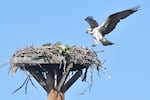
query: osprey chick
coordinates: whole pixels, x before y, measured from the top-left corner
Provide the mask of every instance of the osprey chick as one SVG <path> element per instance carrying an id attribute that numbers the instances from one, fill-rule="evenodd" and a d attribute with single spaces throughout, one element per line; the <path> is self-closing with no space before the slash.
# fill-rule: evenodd
<path id="1" fill-rule="evenodd" d="M 103 42 L 101 43 L 105 46 L 110 45 L 114 44 L 113 43 L 107 40 L 104 36 L 109 33 L 116 27 L 117 23 L 119 23 L 121 19 L 123 19 L 127 17 L 131 14 L 139 10 L 139 8 L 141 7 L 137 6 L 136 7 L 129 9 L 118 12 L 113 14 L 109 16 L 108 17 L 101 25 L 97 25 L 99 24 L 95 21 L 97 20 L 94 20 L 92 16 L 85 18 L 85 22 L 86 20 L 90 26 L 90 30 L 89 28 L 86 33 L 91 34 L 93 37 L 95 42 L 96 43 L 92 44 L 92 46 L 96 46 L 99 42 Z"/>

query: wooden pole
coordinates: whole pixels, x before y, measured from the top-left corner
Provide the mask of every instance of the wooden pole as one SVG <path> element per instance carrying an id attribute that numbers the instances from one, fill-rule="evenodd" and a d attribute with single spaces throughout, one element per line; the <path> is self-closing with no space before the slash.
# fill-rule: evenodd
<path id="1" fill-rule="evenodd" d="M 53 74 L 55 74 L 54 71 L 50 70 L 52 71 L 49 70 L 48 72 L 49 72 L 47 75 L 47 80 L 49 80 L 48 85 L 49 83 L 50 88 L 49 86 L 50 92 L 48 94 L 48 100 L 63 100 L 65 99 L 64 95 L 65 93 L 76 80 L 81 76 L 82 72 L 82 70 L 77 71 L 68 82 L 65 83 L 67 84 L 64 84 L 69 73 L 71 68 L 73 68 L 73 63 L 71 63 L 67 66 L 66 71 L 63 75 L 62 72 L 63 71 L 57 70 L 57 73 L 56 73 L 58 77 L 57 78 L 57 79 L 54 78 L 55 75 Z M 56 89 L 54 85 L 55 80 L 57 80 L 58 84 L 55 85 L 57 85 Z"/>
<path id="2" fill-rule="evenodd" d="M 52 67 L 54 68 L 49 69 L 47 75 L 47 80 L 46 78 L 47 82 L 46 81 L 47 84 L 49 89 L 48 96 L 48 100 L 64 100 L 64 93 L 62 93 L 62 92 L 57 90 L 56 88 L 58 84 L 62 78 L 63 75 L 61 74 L 63 73 L 62 70 L 56 67 Z"/>
<path id="3" fill-rule="evenodd" d="M 64 100 L 64 93 L 60 92 L 59 94 L 57 91 L 57 90 L 52 89 L 48 95 L 48 100 Z"/>

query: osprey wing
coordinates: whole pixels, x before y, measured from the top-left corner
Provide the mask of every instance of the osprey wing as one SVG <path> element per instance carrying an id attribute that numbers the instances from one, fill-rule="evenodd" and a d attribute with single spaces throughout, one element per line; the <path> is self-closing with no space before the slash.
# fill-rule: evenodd
<path id="1" fill-rule="evenodd" d="M 136 7 L 129 9 L 118 12 L 113 14 L 109 16 L 105 22 L 101 25 L 102 31 L 103 36 L 106 34 L 110 33 L 116 26 L 119 21 L 120 23 L 120 20 L 125 18 L 132 14 L 133 13 L 137 11 L 138 11 L 139 7 L 140 6 L 136 6 Z"/>
<path id="2" fill-rule="evenodd" d="M 85 18 L 85 21 L 87 21 L 91 28 L 92 29 L 96 27 L 98 27 L 98 22 L 97 24 L 96 19 L 95 21 L 91 15 L 91 17 L 87 16 L 89 17 Z"/>

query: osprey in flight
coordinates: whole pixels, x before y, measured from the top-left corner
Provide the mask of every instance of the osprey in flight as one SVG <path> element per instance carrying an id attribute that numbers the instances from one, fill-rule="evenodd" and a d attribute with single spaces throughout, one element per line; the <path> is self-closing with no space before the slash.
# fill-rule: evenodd
<path id="1" fill-rule="evenodd" d="M 137 11 L 138 11 L 139 7 L 140 6 L 136 6 L 136 7 L 129 9 L 118 12 L 113 14 L 109 16 L 108 17 L 101 25 L 97 25 L 99 24 L 95 21 L 97 20 L 94 20 L 92 16 L 85 18 L 85 22 L 86 20 L 90 26 L 90 30 L 89 28 L 86 33 L 91 34 L 93 36 L 95 43 L 91 45 L 94 46 L 95 46 L 101 41 L 104 46 L 110 45 L 114 44 L 113 43 L 107 40 L 104 36 L 109 33 L 116 27 L 117 23 L 121 22 L 119 21 L 127 17 L 131 14 Z"/>

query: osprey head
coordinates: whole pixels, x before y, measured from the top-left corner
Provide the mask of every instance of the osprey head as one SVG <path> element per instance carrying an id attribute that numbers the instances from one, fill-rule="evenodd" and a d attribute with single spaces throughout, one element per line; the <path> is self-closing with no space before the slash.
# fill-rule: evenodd
<path id="1" fill-rule="evenodd" d="M 88 34 L 92 34 L 92 29 L 89 29 L 85 32 Z"/>

